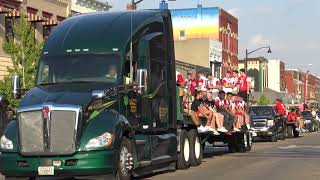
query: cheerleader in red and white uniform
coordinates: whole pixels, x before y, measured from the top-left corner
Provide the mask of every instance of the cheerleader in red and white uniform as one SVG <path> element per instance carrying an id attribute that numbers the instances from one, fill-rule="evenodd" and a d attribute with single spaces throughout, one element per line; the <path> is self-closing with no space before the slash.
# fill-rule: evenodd
<path id="1" fill-rule="evenodd" d="M 227 76 L 223 78 L 222 81 L 223 91 L 224 89 L 225 93 L 233 92 L 233 88 L 235 87 L 234 83 L 232 82 L 231 75 L 231 71 L 228 71 L 226 75 Z"/>
<path id="2" fill-rule="evenodd" d="M 213 97 L 216 97 L 221 89 L 221 83 L 220 79 L 217 78 L 212 76 L 212 74 L 208 74 L 207 77 L 208 81 L 207 82 L 207 87 L 208 91 L 212 94 Z"/>
<path id="3" fill-rule="evenodd" d="M 230 92 L 229 93 L 228 91 L 227 96 L 225 100 L 226 107 L 228 112 L 235 117 L 235 120 L 233 124 L 233 131 L 238 132 L 242 131 L 240 130 L 241 126 L 237 126 L 239 125 L 237 124 L 240 120 L 239 119 L 239 115 L 237 113 L 237 109 L 236 104 L 234 99 L 234 95 Z"/>

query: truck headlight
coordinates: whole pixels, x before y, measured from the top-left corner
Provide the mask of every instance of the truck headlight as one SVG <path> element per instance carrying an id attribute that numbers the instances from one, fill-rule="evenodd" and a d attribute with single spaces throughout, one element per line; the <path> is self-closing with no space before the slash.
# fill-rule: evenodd
<path id="1" fill-rule="evenodd" d="M 12 141 L 8 139 L 5 135 L 3 135 L 0 140 L 0 145 L 1 149 L 7 150 L 11 150 L 13 149 L 13 145 Z"/>
<path id="2" fill-rule="evenodd" d="M 107 147 L 111 145 L 112 143 L 113 138 L 112 134 L 111 134 L 107 132 L 105 132 L 105 133 L 97 137 L 92 139 L 87 143 L 86 148 L 92 148 Z"/>
<path id="3" fill-rule="evenodd" d="M 274 125 L 274 120 L 267 120 L 267 126 L 270 127 Z"/>

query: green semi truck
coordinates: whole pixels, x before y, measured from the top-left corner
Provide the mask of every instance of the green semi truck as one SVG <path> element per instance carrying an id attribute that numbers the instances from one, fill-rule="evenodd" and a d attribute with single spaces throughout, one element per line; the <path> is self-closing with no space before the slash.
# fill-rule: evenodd
<path id="1" fill-rule="evenodd" d="M 188 116 L 182 113 L 179 107 L 180 99 L 176 93 L 177 87 L 176 82 L 174 48 L 170 10 L 144 10 L 129 12 L 108 12 L 82 15 L 65 20 L 52 32 L 44 47 L 38 64 L 35 87 L 28 90 L 21 89 L 18 75 L 12 76 L 13 94 L 15 98 L 23 98 L 16 112 L 16 118 L 7 125 L 0 141 L 0 172 L 8 179 L 14 178 L 57 177 L 83 177 L 96 179 L 100 176 L 104 179 L 118 179 L 125 180 L 134 177 L 165 170 L 186 169 L 191 166 L 196 166 L 201 163 L 204 146 L 206 142 L 213 143 L 218 140 L 227 143 L 231 152 L 240 151 L 245 152 L 251 150 L 252 134 L 246 131 L 229 136 L 225 135 L 215 136 L 208 134 L 199 134 Z"/>

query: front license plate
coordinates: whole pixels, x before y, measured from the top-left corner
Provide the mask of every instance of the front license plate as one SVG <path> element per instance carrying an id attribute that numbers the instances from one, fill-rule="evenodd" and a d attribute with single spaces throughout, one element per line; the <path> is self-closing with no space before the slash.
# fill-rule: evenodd
<path id="1" fill-rule="evenodd" d="M 42 167 L 38 167 L 38 175 L 41 176 L 53 176 L 54 174 L 54 166 L 44 166 Z"/>
<path id="2" fill-rule="evenodd" d="M 253 137 L 256 137 L 258 135 L 256 134 L 258 133 L 254 132 L 252 133 Z"/>

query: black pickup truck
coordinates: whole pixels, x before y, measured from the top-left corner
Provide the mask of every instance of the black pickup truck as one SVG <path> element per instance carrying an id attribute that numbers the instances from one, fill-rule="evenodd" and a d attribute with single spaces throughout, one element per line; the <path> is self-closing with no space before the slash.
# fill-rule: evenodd
<path id="1" fill-rule="evenodd" d="M 284 132 L 285 127 L 285 123 L 284 119 L 281 119 L 280 116 L 275 110 L 273 106 L 254 106 L 250 108 L 251 124 L 253 128 L 254 128 L 257 135 L 257 137 L 267 138 L 272 142 L 276 142 L 278 139 L 283 140 L 285 139 L 285 130 Z"/>

